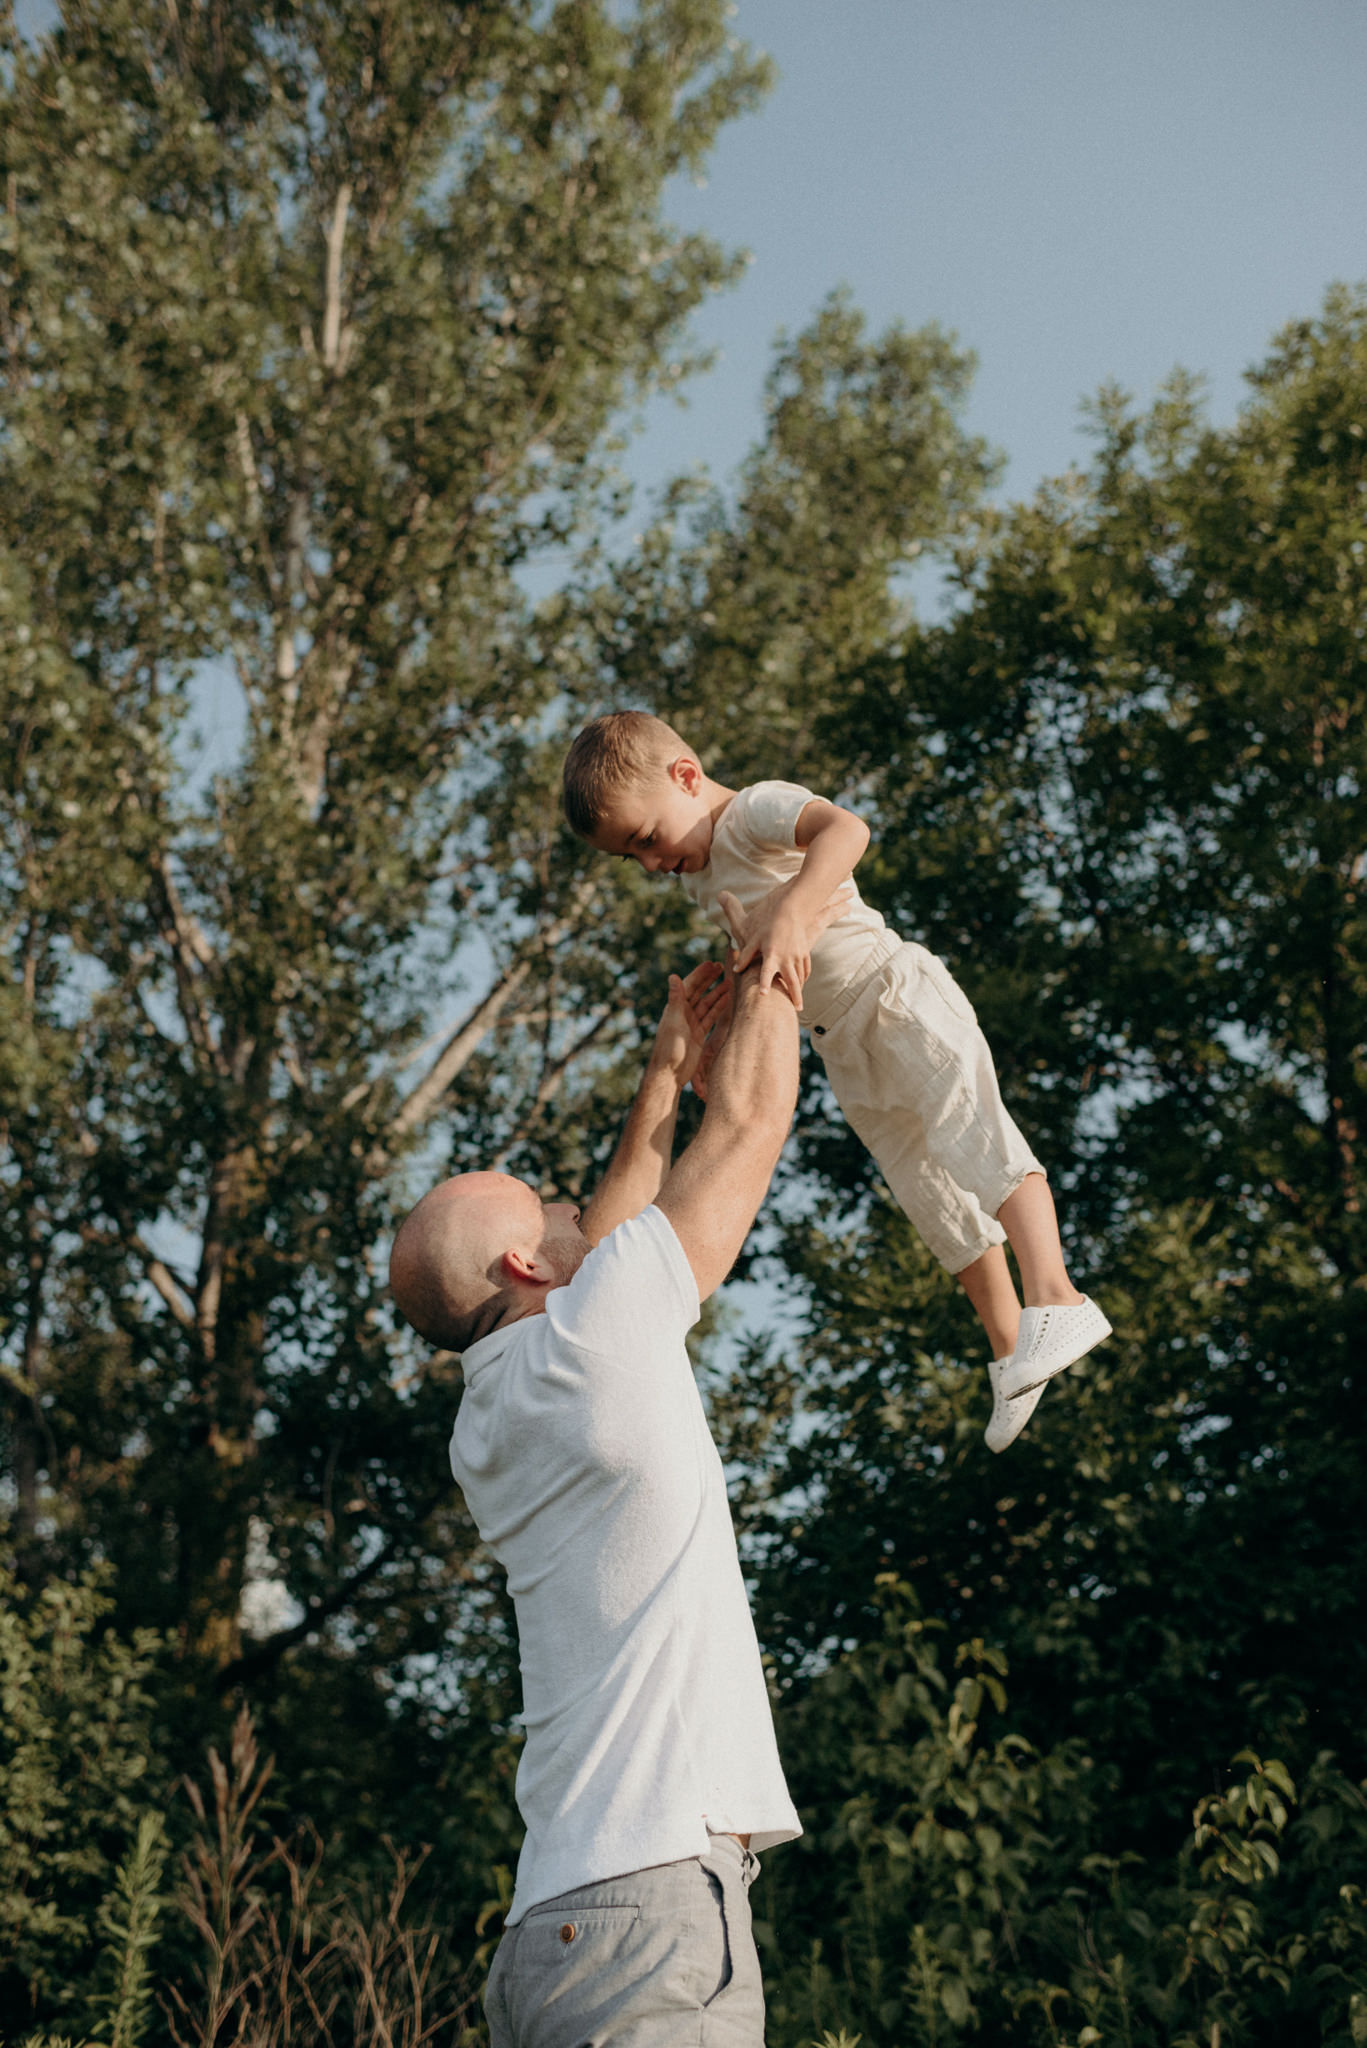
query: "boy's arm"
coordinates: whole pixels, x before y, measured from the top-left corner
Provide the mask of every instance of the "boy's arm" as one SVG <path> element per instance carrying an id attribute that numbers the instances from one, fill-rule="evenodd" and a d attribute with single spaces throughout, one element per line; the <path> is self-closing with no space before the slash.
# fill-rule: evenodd
<path id="1" fill-rule="evenodd" d="M 795 827 L 795 844 L 806 852 L 799 874 L 773 891 L 754 912 L 735 965 L 738 972 L 759 958 L 761 989 L 767 991 L 776 981 L 782 984 L 798 1009 L 802 1008 L 801 989 L 810 971 L 810 947 L 829 919 L 821 915 L 835 893 L 849 880 L 869 841 L 869 827 L 853 813 L 818 797 L 805 805 Z"/>
<path id="2" fill-rule="evenodd" d="M 581 1217 L 581 1231 L 594 1245 L 616 1227 L 654 1202 L 669 1172 L 679 1100 L 703 1055 L 710 1032 L 723 1026 L 731 1006 L 731 985 L 719 963 L 707 961 L 694 968 L 687 977 L 670 976 L 668 1000 L 644 1074 L 621 1137 L 603 1179 Z"/>

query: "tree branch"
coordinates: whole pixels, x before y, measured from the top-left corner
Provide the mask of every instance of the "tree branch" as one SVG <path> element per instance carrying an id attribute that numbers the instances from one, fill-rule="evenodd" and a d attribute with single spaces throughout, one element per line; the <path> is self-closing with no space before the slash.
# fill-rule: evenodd
<path id="1" fill-rule="evenodd" d="M 425 1075 L 405 1100 L 389 1126 L 376 1157 L 377 1168 L 394 1143 L 424 1124 L 447 1088 L 473 1056 L 478 1046 L 529 974 L 535 958 L 554 947 L 575 926 L 598 894 L 599 883 L 586 875 L 574 891 L 567 910 L 529 944 L 524 952 L 447 1040 Z"/>
<path id="2" fill-rule="evenodd" d="M 446 1090 L 475 1053 L 477 1047 L 530 972 L 533 960 L 528 956 L 515 963 L 449 1038 L 418 1085 L 408 1095 L 389 1127 L 386 1137 L 389 1144 L 402 1139 L 425 1122 Z"/>
<path id="3" fill-rule="evenodd" d="M 351 183 L 343 182 L 338 188 L 331 222 L 326 235 L 326 301 L 323 326 L 322 355 L 325 367 L 339 373 L 345 366 L 346 345 L 350 335 L 343 335 L 341 294 L 342 278 L 342 258 L 347 218 L 352 195 Z"/>
<path id="4" fill-rule="evenodd" d="M 181 1327 L 194 1329 L 196 1321 L 194 1306 L 190 1296 L 163 1260 L 153 1253 L 137 1230 L 124 1226 L 120 1231 L 104 1231 L 87 1222 L 78 1227 L 83 1242 L 104 1244 L 131 1252 L 142 1262 L 146 1278 L 166 1304 Z"/>
<path id="5" fill-rule="evenodd" d="M 347 1607 L 364 1588 L 395 1556 L 398 1538 L 391 1537 L 369 1561 L 343 1580 L 327 1595 L 311 1604 L 300 1621 L 276 1632 L 223 1667 L 217 1675 L 216 1682 L 220 1690 L 246 1685 L 271 1670 L 283 1655 L 302 1643 L 324 1623 Z M 424 1520 L 441 1496 L 435 1496 L 421 1508 L 419 1520 Z"/>
<path id="6" fill-rule="evenodd" d="M 556 1094 L 567 1071 L 574 1062 L 601 1034 L 605 1026 L 619 1013 L 610 1008 L 599 1013 L 586 1028 L 556 1060 L 546 1063 L 531 1105 L 507 1142 L 490 1163 L 490 1170 L 499 1172 L 536 1125 L 543 1111 Z"/>
<path id="7" fill-rule="evenodd" d="M 221 1072 L 222 1063 L 207 1007 L 201 999 L 197 970 L 216 966 L 216 956 L 198 921 L 182 904 L 163 849 L 159 849 L 152 855 L 151 866 L 161 919 L 163 935 L 171 951 L 181 1013 L 192 1045 Z"/>
<path id="8" fill-rule="evenodd" d="M 151 1254 L 139 1238 L 135 1237 L 133 1243 L 144 1258 L 147 1279 L 167 1305 L 176 1321 L 184 1328 L 193 1329 L 196 1321 L 193 1305 L 163 1261 Z"/>

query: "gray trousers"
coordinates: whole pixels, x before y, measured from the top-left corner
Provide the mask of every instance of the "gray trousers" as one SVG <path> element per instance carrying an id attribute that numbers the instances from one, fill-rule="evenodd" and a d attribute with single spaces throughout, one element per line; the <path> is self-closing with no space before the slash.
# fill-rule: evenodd
<path id="1" fill-rule="evenodd" d="M 706 1856 L 650 1868 L 573 1890 L 533 1906 L 499 1943 L 484 1998 L 493 2048 L 763 2048 L 764 2002 L 747 1895 L 758 1861 L 731 1836 L 717 1835 Z"/>

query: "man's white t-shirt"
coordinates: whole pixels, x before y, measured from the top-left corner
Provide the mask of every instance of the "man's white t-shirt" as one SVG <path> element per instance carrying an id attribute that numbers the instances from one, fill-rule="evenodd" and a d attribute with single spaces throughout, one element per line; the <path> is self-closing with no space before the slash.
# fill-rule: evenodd
<path id="1" fill-rule="evenodd" d="M 815 793 L 805 787 L 781 781 L 767 781 L 745 787 L 732 798 L 715 827 L 707 864 L 699 872 L 679 876 L 689 896 L 726 929 L 719 899 L 722 892 L 731 892 L 747 912 L 780 884 L 800 873 L 806 853 L 794 840 L 798 820 Z M 804 988 L 802 1023 L 811 1029 L 844 991 L 864 980 L 897 943 L 879 912 L 863 902 L 851 880 L 851 899 L 839 917 L 820 935 L 812 947 L 810 975 Z"/>
<path id="2" fill-rule="evenodd" d="M 707 1425 L 683 1340 L 700 1312 L 692 1269 L 666 1216 L 652 1205 L 594 1247 L 568 1286 L 550 1291 L 543 1312 L 496 1331 L 464 1352 L 465 1389 L 451 1440 L 451 1464 L 481 1535 L 506 1571 L 519 1631 L 526 1742 L 517 1773 L 517 1802 L 526 1825 L 509 1925 L 536 1903 L 577 1886 L 708 1852 L 708 1831 L 749 1833 L 756 1851 L 801 1833 L 779 1762 L 768 1695 L 736 1547 L 721 1462 Z"/>

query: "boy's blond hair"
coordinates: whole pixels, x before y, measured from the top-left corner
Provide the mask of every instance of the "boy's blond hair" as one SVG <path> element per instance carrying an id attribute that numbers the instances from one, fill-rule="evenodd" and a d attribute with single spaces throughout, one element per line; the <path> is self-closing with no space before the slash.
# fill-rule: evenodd
<path id="1" fill-rule="evenodd" d="M 588 839 L 598 830 L 616 798 L 626 788 L 646 780 L 682 754 L 696 759 L 694 752 L 665 721 L 642 711 L 621 711 L 596 718 L 576 735 L 567 753 L 563 769 L 562 792 L 565 815 L 571 829 Z"/>

